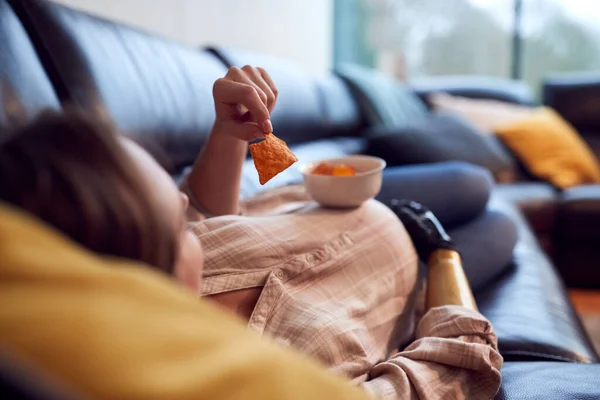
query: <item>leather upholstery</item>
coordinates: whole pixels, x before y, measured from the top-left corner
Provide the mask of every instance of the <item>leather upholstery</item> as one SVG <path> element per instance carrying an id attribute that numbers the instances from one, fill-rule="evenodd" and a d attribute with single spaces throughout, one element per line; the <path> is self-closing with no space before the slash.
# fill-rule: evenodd
<path id="1" fill-rule="evenodd" d="M 560 113 L 563 117 L 577 128 L 581 132 L 585 134 L 590 133 L 600 133 L 600 115 L 597 110 L 600 109 L 600 74 L 596 73 L 591 73 L 587 74 L 577 73 L 572 74 L 564 73 L 558 75 L 550 76 L 543 81 L 542 92 L 542 101 L 544 105 L 550 106 Z"/>
<path id="2" fill-rule="evenodd" d="M 529 182 L 528 181 L 519 182 L 504 184 L 497 184 L 494 189 L 497 194 L 511 203 L 517 206 L 524 215 L 529 225 L 534 232 L 541 247 L 546 254 L 554 261 L 555 259 L 555 250 L 554 231 L 556 226 L 557 216 L 560 206 L 556 190 L 551 185 L 544 182 L 538 181 Z"/>
<path id="3" fill-rule="evenodd" d="M 509 215 L 518 226 L 518 242 L 515 250 L 513 267 L 488 287 L 475 295 L 481 312 L 490 319 L 498 335 L 500 350 L 506 360 L 558 360 L 582 362 L 597 361 L 598 358 L 570 303 L 563 284 L 552 264 L 541 250 L 534 236 L 523 217 L 514 206 L 494 193 L 491 202 L 490 207 Z"/>
<path id="4" fill-rule="evenodd" d="M 361 130 L 365 124 L 364 117 L 358 105 L 358 101 L 354 97 L 350 89 L 341 78 L 334 74 L 330 74 L 316 79 L 316 85 L 319 95 L 320 104 L 323 109 L 324 114 L 324 118 L 321 122 L 325 127 L 329 136 L 356 136 L 361 134 Z"/>
<path id="5" fill-rule="evenodd" d="M 358 106 L 350 91 L 340 78 L 334 75 L 327 75 L 319 79 L 314 79 L 290 62 L 259 53 L 229 48 L 211 48 L 213 52 L 228 66 L 242 67 L 246 65 L 261 66 L 267 70 L 277 84 L 279 95 L 277 103 L 272 115 L 272 120 L 275 133 L 289 144 L 303 143 L 308 141 L 331 136 L 354 136 L 358 134 L 363 122 Z"/>
<path id="6" fill-rule="evenodd" d="M 597 263 L 600 258 L 599 236 L 597 227 L 600 220 L 600 185 L 587 185 L 566 190 L 561 197 L 560 211 L 555 229 L 555 249 L 557 266 L 569 287 L 600 288 L 600 270 Z M 543 81 L 542 100 L 544 104 L 553 108 L 575 127 L 597 157 L 600 158 L 600 115 L 597 111 L 600 107 L 600 73 L 563 73 L 549 77 Z"/>
<path id="7" fill-rule="evenodd" d="M 600 243 L 600 231 L 598 228 L 600 225 L 600 185 L 591 185 L 578 186 L 567 189 L 560 195 L 561 207 L 560 215 L 561 221 L 560 233 L 570 238 L 574 241 Z"/>
<path id="8" fill-rule="evenodd" d="M 521 211 L 526 217 L 532 229 L 537 233 L 546 233 L 551 232 L 554 228 L 559 207 L 559 203 L 556 190 L 549 184 L 542 182 L 517 182 L 519 183 L 499 184 L 493 189 L 500 196 L 512 203 L 518 206 Z"/>
<path id="9" fill-rule="evenodd" d="M 60 98 L 63 103 L 77 105 L 99 116 L 112 119 L 120 130 L 128 135 L 158 144 L 167 154 L 176 170 L 191 164 L 197 155 L 214 120 L 214 108 L 212 100 L 212 86 L 214 81 L 225 74 L 226 68 L 210 54 L 196 51 L 160 38 L 43 0 L 10 1 L 26 27 Z"/>
<path id="10" fill-rule="evenodd" d="M 591 365 L 567 363 L 537 362 L 512 362 L 505 363 L 501 371 L 503 378 L 503 385 L 494 400 L 506 400 L 510 399 L 531 400 L 595 400 L 599 398 L 598 385 L 600 378 L 600 364 Z"/>
<path id="11" fill-rule="evenodd" d="M 556 226 L 555 240 L 561 244 L 556 251 L 557 264 L 567 284 L 574 287 L 591 288 L 600 288 L 600 270 L 597 265 L 600 258 L 600 232 L 598 228 L 600 224 L 600 185 L 585 185 L 571 188 L 564 191 L 561 195 L 560 200 L 561 204 Z"/>
<path id="12" fill-rule="evenodd" d="M 0 399 L 7 399 L 32 400 L 71 400 L 82 399 L 79 395 L 75 395 L 60 382 L 57 382 L 48 376 L 48 371 L 40 371 L 36 365 L 32 365 L 28 360 L 23 359 L 20 354 L 16 354 L 8 349 L 4 345 L 0 349 Z"/>
<path id="13" fill-rule="evenodd" d="M 33 116 L 40 110 L 46 108 L 59 108 L 59 102 L 45 73 L 25 30 L 11 8 L 5 0 L 0 0 L 0 126 L 15 123 Z"/>
<path id="14" fill-rule="evenodd" d="M 566 120 L 572 124 L 586 141 L 596 156 L 600 158 L 600 116 L 598 112 L 600 105 L 600 75 L 596 73 L 585 74 L 579 73 L 570 74 L 565 73 L 549 77 L 543 82 L 542 91 L 542 100 L 544 104 L 553 108 L 561 114 Z"/>
<path id="15" fill-rule="evenodd" d="M 412 80 L 409 82 L 419 96 L 428 104 L 427 96 L 433 93 L 440 92 L 444 92 L 458 96 L 472 98 L 490 99 L 525 105 L 531 105 L 535 103 L 530 89 L 525 83 L 518 81 L 511 81 L 506 79 L 483 76 L 437 76 Z"/>

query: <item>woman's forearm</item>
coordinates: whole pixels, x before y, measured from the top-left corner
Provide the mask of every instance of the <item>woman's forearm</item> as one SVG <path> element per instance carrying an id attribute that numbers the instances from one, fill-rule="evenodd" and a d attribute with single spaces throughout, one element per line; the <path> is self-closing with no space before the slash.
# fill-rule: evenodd
<path id="1" fill-rule="evenodd" d="M 426 307 L 428 310 L 435 307 L 450 305 L 460 305 L 477 311 L 477 307 L 470 286 L 463 270 L 461 258 L 458 252 L 451 250 L 441 249 L 433 252 L 429 259 L 428 265 Z"/>
<path id="2" fill-rule="evenodd" d="M 201 153 L 197 159 L 187 179 L 188 189 L 195 202 L 205 210 L 215 215 L 239 214 L 240 190 L 242 167 L 247 154 L 248 143 L 228 134 L 215 125 Z"/>

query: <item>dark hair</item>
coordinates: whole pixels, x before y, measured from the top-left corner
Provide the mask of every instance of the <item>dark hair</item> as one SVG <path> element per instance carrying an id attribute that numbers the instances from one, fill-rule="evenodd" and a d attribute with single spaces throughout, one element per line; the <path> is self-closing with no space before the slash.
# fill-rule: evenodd
<path id="1" fill-rule="evenodd" d="M 20 207 L 61 231 L 75 241 L 97 253 L 141 261 L 172 274 L 176 255 L 177 228 L 164 218 L 144 184 L 138 169 L 120 142 L 115 130 L 107 124 L 87 116 L 81 111 L 70 110 L 62 112 L 44 112 L 29 124 L 0 134 L 0 200 Z"/>

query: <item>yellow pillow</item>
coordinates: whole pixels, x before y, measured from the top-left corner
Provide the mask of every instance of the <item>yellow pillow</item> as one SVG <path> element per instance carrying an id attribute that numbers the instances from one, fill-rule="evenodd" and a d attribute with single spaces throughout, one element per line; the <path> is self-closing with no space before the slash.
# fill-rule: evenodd
<path id="1" fill-rule="evenodd" d="M 567 122 L 555 111 L 545 106 L 532 111 L 527 117 L 514 122 L 496 127 L 494 131 L 501 139 L 518 157 L 533 175 L 549 181 L 558 188 L 566 188 L 577 185 L 600 182 L 600 164 L 585 142 L 581 138 L 573 127 Z"/>
<path id="2" fill-rule="evenodd" d="M 276 345 L 251 332 L 239 321 L 186 292 L 167 278 L 144 267 L 118 260 L 98 257 L 75 245 L 54 231 L 21 213 L 0 204 L 0 344 L 46 371 L 51 376 L 87 398 L 141 400 L 270 399 L 368 399 L 367 394 L 290 350 Z"/>

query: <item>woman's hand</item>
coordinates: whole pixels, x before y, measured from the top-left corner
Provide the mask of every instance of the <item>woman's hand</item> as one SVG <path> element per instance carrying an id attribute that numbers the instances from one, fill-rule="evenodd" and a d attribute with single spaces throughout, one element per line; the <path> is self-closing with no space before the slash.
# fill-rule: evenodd
<path id="1" fill-rule="evenodd" d="M 229 69 L 225 77 L 217 80 L 213 87 L 213 91 L 216 113 L 216 119 L 213 132 L 217 134 L 227 134 L 244 141 L 249 141 L 264 137 L 264 133 L 271 133 L 273 129 L 270 119 L 270 115 L 276 103 L 278 92 L 273 80 L 265 70 L 247 65 L 242 68 L 233 67 Z"/>
<path id="2" fill-rule="evenodd" d="M 211 133 L 187 179 L 189 193 L 195 204 L 209 214 L 215 215 L 238 214 L 240 210 L 239 204 L 242 169 L 248 150 L 248 141 L 264 137 L 264 133 L 271 133 L 273 129 L 270 120 L 270 114 L 274 107 L 277 99 L 277 89 L 270 76 L 262 69 L 249 66 L 241 68 L 230 68 L 225 77 L 217 80 L 213 87 L 213 91 L 216 113 L 216 119 Z"/>

